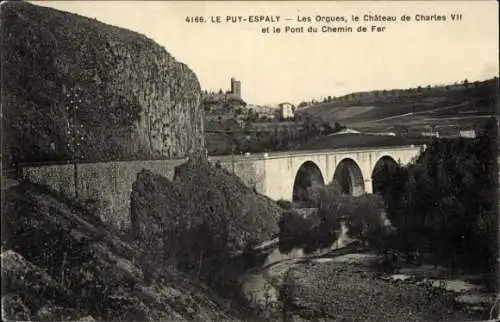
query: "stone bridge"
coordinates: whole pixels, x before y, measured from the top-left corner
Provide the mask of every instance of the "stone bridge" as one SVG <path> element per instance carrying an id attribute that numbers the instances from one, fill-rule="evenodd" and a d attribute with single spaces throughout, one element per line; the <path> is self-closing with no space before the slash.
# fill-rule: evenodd
<path id="1" fill-rule="evenodd" d="M 210 157 L 211 161 L 219 164 L 223 167 L 237 175 L 248 185 L 252 187 L 258 192 L 276 200 L 282 199 L 287 200 L 294 200 L 301 199 L 301 193 L 312 185 L 322 185 L 334 182 L 338 184 L 344 193 L 355 195 L 373 192 L 373 172 L 383 167 L 398 164 L 407 164 L 415 158 L 425 149 L 425 145 L 411 145 L 409 146 L 366 148 L 349 148 L 329 150 L 313 150 L 261 153 L 253 155 Z"/>
<path id="2" fill-rule="evenodd" d="M 398 162 L 407 163 L 420 154 L 424 146 L 399 146 L 399 147 L 340 149 L 316 151 L 315 150 L 263 153 L 248 155 L 222 156 L 209 157 L 209 161 L 223 167 L 237 175 L 248 185 L 258 192 L 275 200 L 301 200 L 308 187 L 316 184 L 323 185 L 334 181 L 338 183 L 345 192 L 356 195 L 366 192 L 370 194 L 373 190 L 372 181 L 372 173 L 381 165 L 394 164 Z M 32 181 L 47 185 L 53 189 L 69 196 L 74 196 L 78 191 L 78 198 L 97 201 L 101 210 L 102 219 L 119 229 L 126 229 L 130 223 L 130 198 L 133 184 L 138 174 L 142 169 L 146 169 L 172 180 L 176 166 L 185 163 L 187 159 L 163 160 L 110 162 L 78 164 L 78 174 L 75 178 L 74 166 L 70 164 L 48 165 L 23 165 L 21 174 Z"/>

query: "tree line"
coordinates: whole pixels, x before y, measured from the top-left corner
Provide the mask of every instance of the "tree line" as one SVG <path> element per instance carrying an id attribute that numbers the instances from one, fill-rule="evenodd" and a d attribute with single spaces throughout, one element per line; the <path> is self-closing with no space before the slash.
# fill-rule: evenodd
<path id="1" fill-rule="evenodd" d="M 389 218 L 396 228 L 397 234 L 394 241 L 389 246 L 407 254 L 415 252 L 421 255 L 417 258 L 420 262 L 426 260 L 425 256 L 436 265 L 441 264 L 447 265 L 453 270 L 480 270 L 490 274 L 496 269 L 498 257 L 498 234 L 497 196 L 498 192 L 497 133 L 497 121 L 493 118 L 488 121 L 482 134 L 475 139 L 461 139 L 434 140 L 413 164 L 406 166 L 387 167 L 374 175 L 374 181 L 378 182 L 374 189 L 378 191 L 385 201 Z"/>

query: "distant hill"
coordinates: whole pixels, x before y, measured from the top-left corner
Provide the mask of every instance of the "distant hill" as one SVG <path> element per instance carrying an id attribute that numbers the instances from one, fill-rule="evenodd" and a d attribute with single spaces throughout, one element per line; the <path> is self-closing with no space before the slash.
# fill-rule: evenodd
<path id="1" fill-rule="evenodd" d="M 498 89 L 498 79 L 494 78 L 485 81 L 436 87 L 421 87 L 407 90 L 377 91 L 350 94 L 330 101 L 314 105 L 306 109 L 298 110 L 297 113 L 313 117 L 320 117 L 329 122 L 339 122 L 351 128 L 364 131 L 396 131 L 402 128 L 417 132 L 429 127 L 434 127 L 446 132 L 467 128 L 477 128 L 482 126 L 487 118 L 493 115 L 497 115 Z"/>
<path id="2" fill-rule="evenodd" d="M 385 147 L 397 146 L 429 144 L 433 141 L 429 138 L 411 138 L 382 135 L 371 135 L 351 133 L 344 134 L 323 136 L 317 139 L 311 140 L 296 147 L 296 150 L 313 150 L 347 148 L 362 148 Z"/>

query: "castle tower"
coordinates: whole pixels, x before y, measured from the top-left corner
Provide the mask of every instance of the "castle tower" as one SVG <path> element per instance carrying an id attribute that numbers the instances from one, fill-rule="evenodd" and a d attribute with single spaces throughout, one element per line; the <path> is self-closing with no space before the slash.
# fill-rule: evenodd
<path id="1" fill-rule="evenodd" d="M 241 98 L 241 82 L 236 80 L 233 76 L 231 79 L 231 93 L 235 95 L 236 95 Z"/>

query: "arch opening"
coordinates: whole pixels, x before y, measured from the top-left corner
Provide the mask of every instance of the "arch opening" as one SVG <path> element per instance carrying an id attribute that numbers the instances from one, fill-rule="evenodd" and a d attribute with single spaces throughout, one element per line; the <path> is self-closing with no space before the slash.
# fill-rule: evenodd
<path id="1" fill-rule="evenodd" d="M 310 201 L 310 189 L 319 186 L 324 186 L 325 183 L 323 177 L 319 168 L 315 163 L 311 161 L 307 161 L 301 165 L 295 177 L 293 188 L 293 202 L 301 202 Z"/>
<path id="2" fill-rule="evenodd" d="M 398 163 L 390 156 L 382 156 L 376 163 L 373 169 L 372 174 L 372 189 L 374 193 L 384 196 L 388 192 L 392 191 L 393 185 L 392 178 L 398 167 Z"/>
<path id="3" fill-rule="evenodd" d="M 333 179 L 333 183 L 337 185 L 340 189 L 343 194 L 349 194 L 355 196 L 365 193 L 365 188 L 363 176 L 360 168 L 354 160 L 347 158 L 341 161 L 337 166 L 334 173 Z"/>

